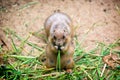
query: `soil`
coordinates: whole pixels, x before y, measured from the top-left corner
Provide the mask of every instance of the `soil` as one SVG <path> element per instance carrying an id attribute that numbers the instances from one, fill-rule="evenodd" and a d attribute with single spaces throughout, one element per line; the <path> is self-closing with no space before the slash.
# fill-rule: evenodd
<path id="1" fill-rule="evenodd" d="M 23 38 L 27 38 L 30 34 L 32 32 L 39 32 L 41 35 L 41 32 L 44 36 L 44 23 L 45 19 L 53 13 L 54 13 L 55 10 L 59 10 L 67 14 L 72 18 L 75 29 L 76 27 L 75 35 L 76 35 L 79 42 L 83 44 L 80 45 L 82 46 L 88 51 L 92 49 L 96 46 L 96 42 L 103 42 L 107 44 L 111 43 L 115 41 L 120 38 L 120 0 L 0 0 L 0 27 L 7 27 L 13 30 L 20 36 Z M 29 41 L 38 45 L 43 48 L 45 48 L 46 43 L 45 42 L 42 38 L 39 38 L 34 36 L 30 36 Z M 28 55 L 37 56 L 41 53 L 40 52 L 27 45 L 26 44 L 24 50 L 28 52 L 24 53 L 22 54 L 24 55 Z M 20 45 L 20 41 L 15 38 L 14 39 L 16 45 Z M 87 33 L 88 31 L 88 35 L 84 35 Z M 32 53 L 29 52 L 32 51 Z"/>

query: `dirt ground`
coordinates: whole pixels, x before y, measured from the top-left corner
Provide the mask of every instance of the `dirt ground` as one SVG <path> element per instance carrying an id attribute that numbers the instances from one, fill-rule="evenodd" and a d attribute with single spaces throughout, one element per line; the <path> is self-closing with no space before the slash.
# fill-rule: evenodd
<path id="1" fill-rule="evenodd" d="M 72 18 L 74 26 L 76 29 L 75 33 L 78 38 L 79 42 L 83 44 L 81 44 L 86 50 L 90 50 L 92 49 L 96 46 L 96 42 L 103 42 L 107 44 L 111 43 L 115 41 L 120 38 L 120 0 L 0 0 L 0 27 L 7 27 L 13 30 L 19 35 L 23 38 L 27 38 L 30 34 L 30 32 L 37 32 L 41 33 L 44 31 L 43 27 L 45 19 L 54 12 L 54 11 L 59 9 L 60 11 L 65 13 L 69 15 Z M 29 41 L 34 43 L 44 48 L 46 44 L 43 40 L 44 39 L 40 38 L 34 36 L 30 36 Z M 24 51 L 25 49 L 28 53 L 24 53 L 22 54 L 25 55 L 29 55 L 36 56 L 39 55 L 39 51 L 33 50 L 30 46 L 26 45 L 25 46 Z M 18 45 L 21 43 L 16 39 L 14 39 L 16 45 Z M 29 52 L 32 50 L 34 51 L 30 54 L 29 54 Z M 84 35 L 87 33 L 88 31 L 88 35 Z"/>

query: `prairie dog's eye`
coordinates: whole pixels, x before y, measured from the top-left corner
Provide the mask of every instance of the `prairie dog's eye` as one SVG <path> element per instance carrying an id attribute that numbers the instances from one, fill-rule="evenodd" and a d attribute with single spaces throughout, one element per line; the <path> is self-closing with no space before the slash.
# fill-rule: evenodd
<path id="1" fill-rule="evenodd" d="M 56 39 L 56 36 L 53 36 L 54 39 Z"/>
<path id="2" fill-rule="evenodd" d="M 63 39 L 65 39 L 65 36 L 63 34 Z"/>

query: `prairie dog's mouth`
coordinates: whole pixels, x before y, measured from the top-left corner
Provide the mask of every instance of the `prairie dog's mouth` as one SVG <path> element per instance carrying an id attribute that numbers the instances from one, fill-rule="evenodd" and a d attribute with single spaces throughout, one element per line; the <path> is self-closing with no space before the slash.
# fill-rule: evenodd
<path id="1" fill-rule="evenodd" d="M 54 46 L 57 50 L 61 50 L 61 46 Z"/>
<path id="2" fill-rule="evenodd" d="M 58 46 L 58 50 L 61 50 L 61 46 Z"/>
<path id="3" fill-rule="evenodd" d="M 60 46 L 54 46 L 57 50 L 61 50 L 65 47 Z"/>

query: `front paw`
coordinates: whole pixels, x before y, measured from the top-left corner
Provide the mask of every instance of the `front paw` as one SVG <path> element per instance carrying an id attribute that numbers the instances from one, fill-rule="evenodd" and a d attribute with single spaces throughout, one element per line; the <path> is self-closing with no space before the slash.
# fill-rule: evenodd
<path id="1" fill-rule="evenodd" d="M 54 46 L 57 50 L 58 50 L 58 46 Z"/>
<path id="2" fill-rule="evenodd" d="M 65 47 L 63 46 L 59 49 L 64 50 Z"/>

